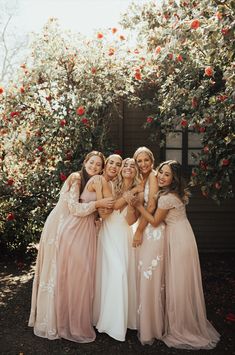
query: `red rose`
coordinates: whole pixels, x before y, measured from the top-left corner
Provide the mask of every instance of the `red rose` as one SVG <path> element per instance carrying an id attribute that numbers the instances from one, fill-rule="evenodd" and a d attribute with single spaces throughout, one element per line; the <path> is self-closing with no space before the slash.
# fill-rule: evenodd
<path id="1" fill-rule="evenodd" d="M 10 212 L 7 216 L 7 220 L 9 221 L 13 221 L 15 218 L 15 216 L 13 212 Z"/>
<path id="2" fill-rule="evenodd" d="M 228 313 L 226 317 L 226 320 L 230 321 L 235 322 L 235 314 L 233 313 Z"/>
<path id="3" fill-rule="evenodd" d="M 204 152 L 207 153 L 209 152 L 209 147 L 207 146 L 206 145 L 203 149 Z"/>
<path id="4" fill-rule="evenodd" d="M 42 146 L 38 146 L 37 149 L 38 151 L 42 152 L 43 151 L 43 147 Z"/>
<path id="5" fill-rule="evenodd" d="M 108 56 L 109 55 L 110 56 L 114 55 L 115 51 L 115 49 L 113 48 L 109 48 Z"/>
<path id="6" fill-rule="evenodd" d="M 23 93 L 25 92 L 25 88 L 23 86 L 20 88 L 20 92 Z"/>
<path id="7" fill-rule="evenodd" d="M 228 28 L 222 28 L 221 32 L 224 36 L 228 34 L 229 30 Z"/>
<path id="8" fill-rule="evenodd" d="M 89 122 L 87 118 L 85 118 L 85 117 L 81 119 L 81 121 L 84 125 L 88 125 L 88 121 Z"/>
<path id="9" fill-rule="evenodd" d="M 117 31 L 117 28 L 112 28 L 111 30 L 114 35 Z"/>
<path id="10" fill-rule="evenodd" d="M 195 108 L 198 106 L 198 102 L 196 97 L 193 97 L 192 100 L 192 107 Z"/>
<path id="11" fill-rule="evenodd" d="M 114 154 L 122 155 L 123 151 L 119 149 L 115 150 L 114 149 Z"/>
<path id="12" fill-rule="evenodd" d="M 92 74 L 95 74 L 97 71 L 98 70 L 94 67 L 92 67 L 91 70 Z"/>
<path id="13" fill-rule="evenodd" d="M 19 116 L 20 113 L 18 111 L 14 111 L 10 113 L 10 115 L 13 119 L 14 116 Z"/>
<path id="14" fill-rule="evenodd" d="M 150 116 L 146 118 L 146 122 L 148 123 L 152 123 L 153 121 L 153 117 Z"/>
<path id="15" fill-rule="evenodd" d="M 135 76 L 136 81 L 137 80 L 141 80 L 142 76 L 141 78 L 141 73 L 138 71 L 136 71 Z"/>
<path id="16" fill-rule="evenodd" d="M 161 46 L 157 46 L 155 51 L 156 53 L 160 53 L 161 51 Z"/>
<path id="17" fill-rule="evenodd" d="M 214 186 L 216 186 L 214 187 L 218 190 L 221 189 L 221 183 L 217 181 Z"/>
<path id="18" fill-rule="evenodd" d="M 231 162 L 227 159 L 223 159 L 222 162 L 222 166 L 228 166 L 230 163 Z"/>
<path id="19" fill-rule="evenodd" d="M 220 12 L 217 12 L 216 15 L 217 19 L 220 20 L 221 20 L 223 16 L 222 15 Z"/>
<path id="20" fill-rule="evenodd" d="M 204 133 L 206 129 L 205 127 L 200 127 L 199 130 L 200 133 Z"/>
<path id="21" fill-rule="evenodd" d="M 183 127 L 187 127 L 188 124 L 187 120 L 183 119 L 181 121 L 181 126 Z"/>
<path id="22" fill-rule="evenodd" d="M 66 154 L 67 161 L 68 160 L 72 160 L 72 152 L 70 151 L 69 150 Z"/>
<path id="23" fill-rule="evenodd" d="M 81 106 L 77 108 L 76 113 L 80 116 L 82 116 L 85 112 L 85 110 L 83 106 Z"/>
<path id="24" fill-rule="evenodd" d="M 67 121 L 65 119 L 61 119 L 60 122 L 60 126 L 63 127 L 66 125 Z"/>
<path id="25" fill-rule="evenodd" d="M 0 93 L 1 95 L 4 91 L 2 87 L 0 87 Z"/>
<path id="26" fill-rule="evenodd" d="M 168 57 L 171 61 L 173 58 L 173 54 L 171 53 L 170 54 L 169 52 Z"/>
<path id="27" fill-rule="evenodd" d="M 47 101 L 51 101 L 52 99 L 51 95 L 47 96 L 46 99 Z"/>
<path id="28" fill-rule="evenodd" d="M 197 19 L 193 20 L 191 23 L 191 27 L 190 25 L 191 29 L 194 29 L 195 30 L 199 28 L 200 24 L 199 20 Z"/>
<path id="29" fill-rule="evenodd" d="M 197 174 L 195 170 L 192 170 L 192 174 L 190 175 L 194 176 L 192 177 L 197 176 Z"/>
<path id="30" fill-rule="evenodd" d="M 67 178 L 67 176 L 62 172 L 60 172 L 60 179 L 61 181 L 65 181 Z"/>
<path id="31" fill-rule="evenodd" d="M 202 191 L 202 195 L 207 198 L 208 196 L 208 192 L 206 191 Z"/>
<path id="32" fill-rule="evenodd" d="M 220 95 L 217 97 L 218 101 L 222 102 L 226 100 L 228 97 L 225 95 Z"/>
<path id="33" fill-rule="evenodd" d="M 200 161 L 199 165 L 202 170 L 207 170 L 207 163 L 203 162 L 205 161 Z"/>
<path id="34" fill-rule="evenodd" d="M 177 61 L 182 62 L 183 60 L 182 54 L 181 56 L 180 53 L 177 57 Z"/>
<path id="35" fill-rule="evenodd" d="M 97 36 L 98 39 L 102 39 L 103 38 L 103 34 L 102 33 L 98 33 Z"/>
<path id="36" fill-rule="evenodd" d="M 7 181 L 7 185 L 11 186 L 15 183 L 14 182 L 13 178 L 9 178 Z"/>
<path id="37" fill-rule="evenodd" d="M 211 76 L 213 75 L 213 69 L 209 66 L 210 67 L 206 67 L 205 70 L 205 75 L 210 77 Z"/>

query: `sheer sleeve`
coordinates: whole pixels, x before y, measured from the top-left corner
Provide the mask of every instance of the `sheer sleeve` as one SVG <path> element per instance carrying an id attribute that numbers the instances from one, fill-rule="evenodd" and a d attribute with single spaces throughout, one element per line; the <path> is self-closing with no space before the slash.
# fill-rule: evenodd
<path id="1" fill-rule="evenodd" d="M 80 203 L 79 201 L 80 193 L 80 189 L 78 184 L 77 181 L 74 181 L 70 189 L 67 194 L 67 201 L 69 210 L 72 215 L 80 217 L 84 217 L 96 211 L 96 206 L 95 208 L 96 201 L 93 201 L 85 203 Z"/>

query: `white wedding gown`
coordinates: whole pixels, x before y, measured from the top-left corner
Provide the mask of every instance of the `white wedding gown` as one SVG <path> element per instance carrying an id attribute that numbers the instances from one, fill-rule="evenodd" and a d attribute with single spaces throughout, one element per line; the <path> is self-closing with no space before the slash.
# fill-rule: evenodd
<path id="1" fill-rule="evenodd" d="M 111 215 L 104 219 L 98 237 L 95 295 L 94 304 L 94 324 L 99 332 L 104 332 L 115 339 L 121 341 L 125 340 L 127 328 L 136 329 L 136 287 L 135 264 L 135 250 L 132 246 L 132 242 L 133 234 L 132 229 L 127 223 L 125 217 L 127 211 L 127 207 L 120 211 L 113 211 Z"/>

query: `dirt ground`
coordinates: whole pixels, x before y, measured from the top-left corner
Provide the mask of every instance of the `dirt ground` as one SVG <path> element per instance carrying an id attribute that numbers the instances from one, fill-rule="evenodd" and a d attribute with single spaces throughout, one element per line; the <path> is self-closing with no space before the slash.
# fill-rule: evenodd
<path id="1" fill-rule="evenodd" d="M 0 355 L 22 355 L 51 354 L 62 355 L 69 354 L 86 355 L 107 354 L 111 355 L 146 354 L 177 354 L 175 355 L 185 354 L 230 355 L 235 354 L 235 311 L 234 307 L 235 293 L 235 281 L 233 272 L 235 264 L 235 254 L 201 254 L 200 256 L 208 319 L 210 320 L 221 335 L 221 340 L 215 349 L 209 351 L 201 350 L 197 351 L 179 350 L 169 348 L 159 341 L 155 341 L 153 345 L 148 345 L 142 346 L 139 342 L 136 335 L 136 331 L 127 331 L 126 342 L 119 342 L 111 338 L 105 334 L 97 334 L 97 338 L 93 343 L 85 344 L 79 344 L 63 340 L 57 340 L 51 341 L 42 338 L 36 337 L 33 333 L 32 329 L 27 326 L 30 307 L 31 291 L 33 274 L 33 266 L 18 263 L 0 262 Z"/>

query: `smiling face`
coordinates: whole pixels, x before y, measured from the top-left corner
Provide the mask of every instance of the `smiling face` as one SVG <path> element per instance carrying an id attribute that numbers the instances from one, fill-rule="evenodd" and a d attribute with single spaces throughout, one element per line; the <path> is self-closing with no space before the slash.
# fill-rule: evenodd
<path id="1" fill-rule="evenodd" d="M 85 169 L 87 173 L 89 176 L 93 176 L 101 173 L 101 172 L 103 168 L 103 162 L 100 156 L 94 155 L 93 155 L 84 163 Z"/>
<path id="2" fill-rule="evenodd" d="M 107 158 L 106 163 L 104 171 L 104 175 L 107 181 L 108 180 L 112 180 L 117 177 L 118 174 L 121 168 L 122 162 L 122 158 L 118 155 L 112 155 Z"/>
<path id="3" fill-rule="evenodd" d="M 137 154 L 136 161 L 138 166 L 141 174 L 144 176 L 149 174 L 152 170 L 153 166 L 153 162 L 149 155 L 145 152 L 144 152 Z"/>
<path id="4" fill-rule="evenodd" d="M 128 158 L 123 161 L 123 166 L 121 172 L 122 177 L 128 179 L 134 179 L 137 174 L 137 167 L 133 158 Z"/>
<path id="5" fill-rule="evenodd" d="M 163 187 L 167 187 L 171 185 L 173 180 L 173 176 L 172 171 L 169 165 L 165 164 L 159 170 L 157 175 L 158 185 L 158 186 L 162 188 Z"/>

